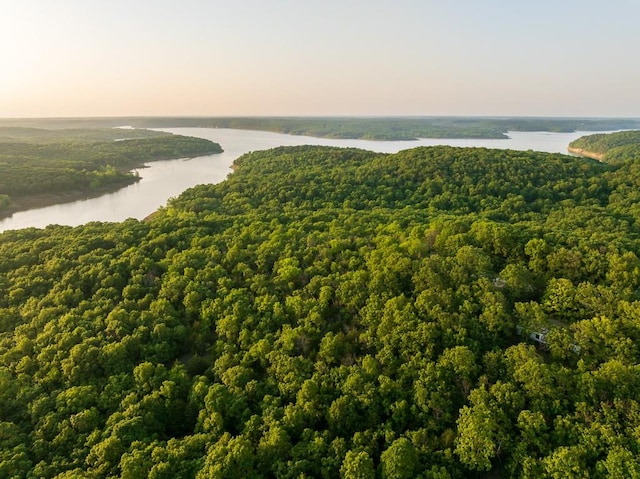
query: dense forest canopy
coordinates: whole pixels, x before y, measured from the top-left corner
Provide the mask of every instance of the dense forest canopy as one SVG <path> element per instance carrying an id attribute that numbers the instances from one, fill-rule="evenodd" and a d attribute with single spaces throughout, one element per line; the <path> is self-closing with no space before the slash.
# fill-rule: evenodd
<path id="1" fill-rule="evenodd" d="M 93 196 L 114 190 L 137 181 L 138 177 L 129 171 L 133 168 L 141 166 L 145 162 L 163 159 L 189 157 L 221 152 L 220 145 L 207 140 L 146 130 L 128 129 L 43 129 L 16 127 L 0 127 L 0 217 L 28 206 L 53 204 L 66 200 Z"/>
<path id="2" fill-rule="evenodd" d="M 123 117 L 119 118 L 85 118 L 33 119 L 0 119 L 0 126 L 55 128 L 78 128 L 99 127 L 104 128 L 129 125 L 139 128 L 164 128 L 187 127 L 227 128 L 270 131 L 290 134 L 332 138 L 382 140 L 409 140 L 419 138 L 507 138 L 507 131 L 548 131 L 552 132 L 601 131 L 640 128 L 640 119 L 626 118 L 609 118 L 493 117 Z"/>
<path id="3" fill-rule="evenodd" d="M 640 130 L 633 131 L 625 131 L 608 134 L 597 134 L 584 136 L 572 142 L 569 146 L 569 151 L 586 156 L 590 156 L 609 163 L 616 164 L 626 163 L 640 158 Z"/>
<path id="4" fill-rule="evenodd" d="M 227 182 L 191 188 L 148 220 L 12 231 L 0 234 L 0 469 L 0 477 L 59 478 L 296 478 L 637 477 L 640 473 L 640 240 L 639 161 L 615 165 L 557 154 L 443 147 L 420 148 L 389 155 L 353 149 L 290 147 L 244 155 Z"/>

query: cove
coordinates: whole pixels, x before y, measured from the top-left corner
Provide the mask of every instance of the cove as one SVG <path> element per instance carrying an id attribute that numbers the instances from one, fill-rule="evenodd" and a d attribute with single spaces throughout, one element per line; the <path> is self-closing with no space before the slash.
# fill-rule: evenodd
<path id="1" fill-rule="evenodd" d="M 554 153 L 566 153 L 568 144 L 579 137 L 597 132 L 554 133 L 550 132 L 508 132 L 510 139 L 421 139 L 414 141 L 380 141 L 345 139 L 328 139 L 249 130 L 197 128 L 172 128 L 161 130 L 177 134 L 208 139 L 218 143 L 224 148 L 224 153 L 194 158 L 152 162 L 137 170 L 141 178 L 139 182 L 116 191 L 99 197 L 18 212 L 0 222 L 0 231 L 32 227 L 43 228 L 50 224 L 57 224 L 75 226 L 93 221 L 119 222 L 129 218 L 143 219 L 165 204 L 167 200 L 198 184 L 221 182 L 226 178 L 235 159 L 247 152 L 283 146 L 306 145 L 318 145 L 361 148 L 378 152 L 391 153 L 414 147 L 442 145 L 542 151 Z"/>

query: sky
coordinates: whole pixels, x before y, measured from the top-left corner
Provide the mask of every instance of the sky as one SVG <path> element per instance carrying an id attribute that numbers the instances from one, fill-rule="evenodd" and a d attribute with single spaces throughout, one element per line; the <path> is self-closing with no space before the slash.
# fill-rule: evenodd
<path id="1" fill-rule="evenodd" d="M 0 117 L 137 116 L 302 116 L 325 115 L 360 116 L 478 115 L 487 116 L 569 116 L 640 117 L 640 23 L 640 0 L 627 0 L 145 0 L 0 0 Z"/>

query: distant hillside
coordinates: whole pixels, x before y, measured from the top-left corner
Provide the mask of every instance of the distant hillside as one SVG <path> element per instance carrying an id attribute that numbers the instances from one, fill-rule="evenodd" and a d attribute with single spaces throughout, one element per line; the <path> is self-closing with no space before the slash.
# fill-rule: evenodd
<path id="1" fill-rule="evenodd" d="M 582 137 L 576 140 L 569 145 L 568 152 L 610 163 L 618 164 L 635 159 L 640 158 L 640 130 L 626 131 L 607 134 L 596 134 Z"/>
<path id="2" fill-rule="evenodd" d="M 123 117 L 99 118 L 0 119 L 0 126 L 51 128 L 104 128 L 128 125 L 138 128 L 163 128 L 186 127 L 223 128 L 254 130 L 328 138 L 382 140 L 409 140 L 421 138 L 507 138 L 508 131 L 537 131 L 560 132 L 587 131 L 608 131 L 640 128 L 640 119 L 618 118 L 494 117 L 445 117 Z"/>

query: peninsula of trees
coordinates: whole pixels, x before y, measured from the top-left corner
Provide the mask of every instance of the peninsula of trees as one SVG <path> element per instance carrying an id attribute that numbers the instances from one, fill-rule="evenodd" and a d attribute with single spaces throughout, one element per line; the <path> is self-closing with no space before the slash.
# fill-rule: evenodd
<path id="1" fill-rule="evenodd" d="M 207 140 L 146 130 L 124 129 L 42 129 L 15 127 L 0 127 L 0 217 L 28 207 L 43 206 L 98 195 L 115 190 L 139 180 L 130 170 L 147 162 L 156 160 L 196 156 L 222 152 L 219 145 Z"/>
<path id="2" fill-rule="evenodd" d="M 567 150 L 571 153 L 592 158 L 609 163 L 619 164 L 637 159 L 640 159 L 640 130 L 634 131 L 625 131 L 606 134 L 595 134 L 582 137 L 572 142 Z"/>
<path id="3" fill-rule="evenodd" d="M 640 476 L 640 213 L 637 189 L 640 179 L 638 159 L 614 165 L 557 154 L 443 147 L 420 148 L 389 155 L 353 149 L 293 147 L 246 154 L 225 183 L 191 188 L 147 221 L 10 231 L 0 237 L 0 477 L 77 478 L 444 478 L 488 477 L 553 478 L 563 477 L 626 478 Z"/>

